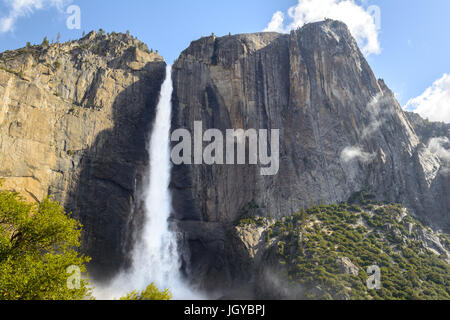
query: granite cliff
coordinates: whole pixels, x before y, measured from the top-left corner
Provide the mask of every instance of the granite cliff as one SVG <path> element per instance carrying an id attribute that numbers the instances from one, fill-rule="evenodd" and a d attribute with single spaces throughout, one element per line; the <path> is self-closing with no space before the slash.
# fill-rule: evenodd
<path id="1" fill-rule="evenodd" d="M 120 265 L 124 255 L 123 250 L 127 242 L 127 230 L 142 172 L 147 164 L 146 142 L 162 82 L 165 76 L 165 63 L 160 55 L 149 50 L 145 44 L 126 34 L 110 34 L 91 32 L 82 39 L 61 44 L 31 46 L 18 50 L 1 53 L 0 61 L 0 176 L 3 180 L 3 187 L 21 192 L 27 199 L 39 201 L 49 195 L 60 202 L 84 224 L 83 249 L 94 258 L 91 269 L 95 276 L 106 277 Z"/>
<path id="2" fill-rule="evenodd" d="M 186 246 L 190 251 L 191 273 L 212 290 L 217 286 L 232 287 L 248 280 L 248 250 L 242 250 L 242 240 L 231 226 L 236 221 L 248 214 L 248 207 L 256 207 L 253 216 L 280 218 L 316 203 L 336 203 L 347 200 L 354 192 L 367 191 L 384 201 L 403 203 L 416 216 L 437 229 L 448 229 L 450 209 L 448 163 L 428 146 L 430 138 L 436 134 L 449 138 L 448 125 L 429 124 L 428 128 L 418 120 L 405 113 L 383 80 L 377 80 L 346 26 L 340 22 L 329 20 L 322 22 L 309 24 L 288 34 L 263 33 L 228 36 L 218 38 L 213 35 L 196 40 L 181 54 L 174 66 L 173 128 L 186 128 L 192 132 L 194 121 L 202 121 L 204 128 L 280 129 L 280 170 L 277 176 L 260 176 L 258 166 L 189 165 L 174 166 L 173 173 L 174 212 L 185 235 Z"/>

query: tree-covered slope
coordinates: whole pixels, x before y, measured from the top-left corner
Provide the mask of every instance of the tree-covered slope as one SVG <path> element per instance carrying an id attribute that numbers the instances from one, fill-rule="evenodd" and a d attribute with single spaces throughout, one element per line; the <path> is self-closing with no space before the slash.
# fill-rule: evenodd
<path id="1" fill-rule="evenodd" d="M 359 204 L 339 203 L 341 204 L 315 206 L 279 220 L 269 220 L 261 218 L 244 218 L 238 224 L 237 229 L 265 229 L 261 234 L 260 246 L 264 249 L 256 256 L 260 276 L 257 295 L 261 298 L 319 299 L 450 299 L 450 271 L 448 251 L 450 241 L 446 235 L 435 233 L 410 216 L 407 210 L 398 204 L 383 204 L 369 200 L 364 200 L 364 194 L 357 194 L 353 200 L 358 200 Z M 367 274 L 369 266 L 377 266 L 380 271 L 380 289 L 369 289 L 367 282 L 372 273 Z M 280 283 L 279 288 L 273 284 Z"/>

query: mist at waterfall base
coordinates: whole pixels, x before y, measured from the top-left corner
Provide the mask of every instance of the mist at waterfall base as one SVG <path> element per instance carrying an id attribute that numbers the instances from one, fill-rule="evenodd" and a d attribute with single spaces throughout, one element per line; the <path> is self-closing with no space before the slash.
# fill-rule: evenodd
<path id="1" fill-rule="evenodd" d="M 193 290 L 183 281 L 180 270 L 181 263 L 177 245 L 176 232 L 170 229 L 168 220 L 171 213 L 171 196 L 169 188 L 171 169 L 170 148 L 171 111 L 172 107 L 171 102 L 173 87 L 171 76 L 171 66 L 167 66 L 166 73 L 166 78 L 162 86 L 152 133 L 150 137 L 149 152 L 150 160 L 148 184 L 143 192 L 145 207 L 144 225 L 140 234 L 137 238 L 132 253 L 132 264 L 130 269 L 122 272 L 106 286 L 94 286 L 94 296 L 98 299 L 117 299 L 134 290 L 141 291 L 153 282 L 161 291 L 169 287 L 174 299 L 204 299 L 201 294 Z"/>

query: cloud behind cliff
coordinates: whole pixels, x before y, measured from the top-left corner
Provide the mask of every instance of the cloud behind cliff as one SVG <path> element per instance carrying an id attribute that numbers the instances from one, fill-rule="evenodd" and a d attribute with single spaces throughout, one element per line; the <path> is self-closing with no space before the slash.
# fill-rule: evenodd
<path id="1" fill-rule="evenodd" d="M 432 138 L 429 143 L 428 146 L 431 152 L 439 156 L 440 159 L 446 161 L 450 163 L 450 149 L 446 148 L 446 146 L 450 146 L 450 140 L 446 137 L 438 137 L 436 138 Z"/>
<path id="2" fill-rule="evenodd" d="M 17 20 L 20 18 L 26 17 L 30 15 L 39 10 L 47 9 L 53 7 L 57 8 L 58 10 L 62 10 L 64 6 L 71 2 L 71 0 L 3 0 L 3 2 L 8 9 L 9 9 L 8 13 L 0 18 L 0 32 L 3 33 L 13 31 Z"/>
<path id="3" fill-rule="evenodd" d="M 405 107 L 406 110 L 413 111 L 428 120 L 450 123 L 450 74 L 444 74 L 441 78 L 437 80 L 419 96 L 408 101 Z"/>
<path id="4" fill-rule="evenodd" d="M 339 20 L 347 24 L 352 34 L 356 39 L 361 47 L 364 55 L 379 54 L 381 51 L 378 34 L 378 29 L 374 17 L 367 11 L 353 0 L 298 0 L 298 4 L 288 9 L 288 20 L 282 11 L 275 12 L 270 22 L 264 31 L 271 31 L 285 33 L 302 26 L 307 23 L 322 21 L 325 18 Z"/>
<path id="5" fill-rule="evenodd" d="M 354 160 L 358 160 L 364 163 L 368 163 L 373 161 L 377 154 L 373 153 L 369 153 L 365 152 L 359 147 L 346 147 L 341 153 L 340 157 L 342 161 L 346 163 L 351 161 Z"/>

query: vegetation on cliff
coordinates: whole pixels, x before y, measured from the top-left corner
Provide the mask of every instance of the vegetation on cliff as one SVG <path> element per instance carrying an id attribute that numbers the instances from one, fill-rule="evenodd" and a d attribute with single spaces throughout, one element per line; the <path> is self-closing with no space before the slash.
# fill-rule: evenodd
<path id="1" fill-rule="evenodd" d="M 288 288 L 282 288 L 292 296 L 289 298 L 317 299 L 450 299 L 450 267 L 447 256 L 449 240 L 444 234 L 437 236 L 408 214 L 407 210 L 398 204 L 384 204 L 364 199 L 364 194 L 358 194 L 358 204 L 341 203 L 337 204 L 316 206 L 280 220 L 268 222 L 265 236 L 266 254 L 273 252 L 278 264 L 278 270 L 283 270 L 283 277 L 287 278 Z M 376 266 L 380 268 L 381 282 L 381 289 L 369 289 L 367 281 L 372 274 L 366 274 L 369 266 Z M 442 245 L 439 253 L 424 242 L 430 236 L 435 240 L 438 247 Z M 256 226 L 261 224 L 260 219 L 247 219 L 241 223 L 252 223 Z"/>

